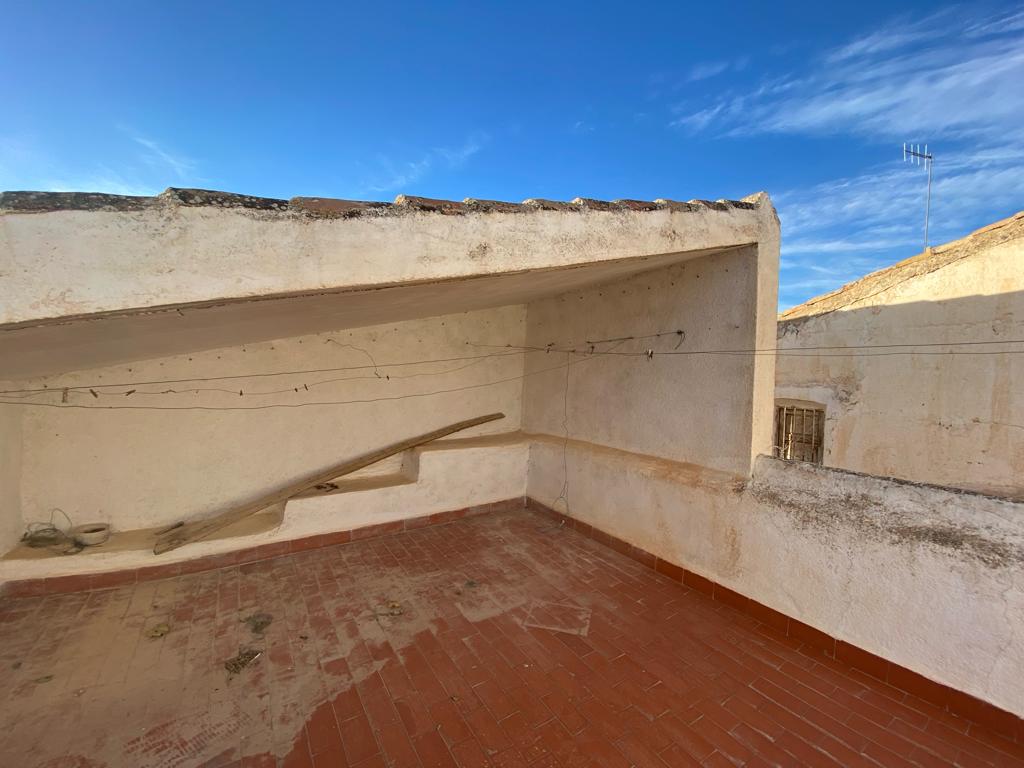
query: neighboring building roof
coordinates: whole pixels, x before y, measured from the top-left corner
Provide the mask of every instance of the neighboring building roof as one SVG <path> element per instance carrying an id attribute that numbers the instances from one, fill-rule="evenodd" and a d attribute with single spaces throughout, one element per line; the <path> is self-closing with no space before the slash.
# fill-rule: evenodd
<path id="1" fill-rule="evenodd" d="M 933 248 L 883 269 L 869 274 L 834 291 L 813 298 L 780 314 L 778 319 L 783 322 L 829 313 L 867 300 L 899 284 L 936 271 L 1002 242 L 1024 237 L 1024 210 L 1012 216 L 983 227 L 960 239 Z"/>
<path id="2" fill-rule="evenodd" d="M 467 198 L 461 202 L 403 195 L 398 195 L 394 203 L 360 201 L 315 197 L 294 197 L 289 200 L 259 197 L 200 189 L 169 188 L 162 193 L 153 197 L 116 195 L 103 193 L 16 191 L 0 192 L 0 213 L 40 213 L 64 210 L 111 211 L 140 210 L 162 205 L 202 206 L 296 213 L 313 217 L 336 218 L 400 214 L 417 211 L 423 211 L 451 214 L 506 212 L 599 210 L 603 211 L 690 210 L 705 208 L 719 210 L 756 208 L 761 195 L 753 195 L 742 200 L 692 200 L 685 202 L 662 199 L 648 201 L 621 199 L 612 202 L 578 197 L 569 202 L 531 199 L 518 203 Z"/>

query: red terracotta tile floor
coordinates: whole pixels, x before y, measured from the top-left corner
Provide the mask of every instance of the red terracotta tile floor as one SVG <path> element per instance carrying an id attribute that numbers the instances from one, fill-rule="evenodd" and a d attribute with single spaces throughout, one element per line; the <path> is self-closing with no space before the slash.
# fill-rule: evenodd
<path id="1" fill-rule="evenodd" d="M 0 601 L 0 765 L 13 767 L 186 766 L 512 767 L 785 765 L 992 766 L 1024 764 L 1024 749 L 776 635 L 768 628 L 534 512 L 514 511 L 213 571 L 94 592 Z M 261 654 L 234 675 L 223 666 L 242 649 Z M 257 613 L 271 614 L 272 622 L 260 634 L 243 620 Z"/>

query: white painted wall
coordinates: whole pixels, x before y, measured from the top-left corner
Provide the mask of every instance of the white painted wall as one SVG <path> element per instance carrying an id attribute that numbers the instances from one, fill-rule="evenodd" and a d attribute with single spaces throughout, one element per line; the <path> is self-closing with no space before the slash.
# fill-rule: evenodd
<path id="1" fill-rule="evenodd" d="M 1023 505 L 763 459 L 750 463 L 750 450 L 767 450 L 766 419 L 754 427 L 751 406 L 772 412 L 772 376 L 756 365 L 762 357 L 705 355 L 653 359 L 585 357 L 570 368 L 567 390 L 564 368 L 528 378 L 524 390 L 524 429 L 532 436 L 527 495 L 626 541 L 864 649 L 1009 710 L 1024 714 L 1024 650 L 1015 639 L 1024 636 L 1024 538 L 1019 527 Z M 599 289 L 590 289 L 529 304 L 526 331 L 531 345 L 684 328 L 688 336 L 681 349 L 739 349 L 770 346 L 775 326 L 774 296 L 768 306 L 757 302 L 758 262 L 749 250 L 706 257 Z M 661 342 L 627 342 L 622 349 L 672 348 L 672 339 Z M 528 360 L 528 367 L 559 361 L 555 352 L 541 360 Z"/>
<path id="2" fill-rule="evenodd" d="M 330 465 L 453 422 L 492 412 L 503 411 L 507 418 L 470 430 L 460 436 L 517 430 L 520 425 L 523 355 L 513 354 L 478 360 L 453 360 L 495 351 L 486 345 L 522 344 L 525 338 L 525 308 L 521 305 L 240 346 L 70 374 L 43 381 L 56 392 L 36 398 L 42 402 L 61 403 L 60 387 L 92 383 L 156 381 L 291 370 L 320 370 L 345 366 L 371 366 L 371 357 L 381 367 L 286 376 L 125 386 L 98 391 L 106 393 L 137 389 L 133 395 L 70 392 L 69 403 L 83 409 L 23 407 L 24 449 L 20 474 L 24 517 L 45 520 L 51 506 L 62 507 L 77 522 L 101 520 L 123 529 L 155 526 L 213 513 Z M 279 534 L 345 529 L 364 522 L 349 503 L 331 502 L 334 517 L 314 523 L 290 522 Z M 129 406 L 243 408 L 272 404 L 295 406 L 262 410 L 105 410 Z M 473 496 L 450 488 L 451 509 Z M 449 479 L 473 489 L 479 479 L 456 474 Z M 382 367 L 389 363 L 424 360 L 450 361 L 399 367 Z M 400 518 L 426 514 L 415 507 L 402 507 Z M 194 388 L 205 390 L 199 393 L 143 394 Z M 358 401 L 350 405 L 322 404 L 340 400 Z M 522 477 L 512 482 L 521 496 Z M 473 503 L 496 500 L 485 494 Z"/>
<path id="3" fill-rule="evenodd" d="M 1017 344 L 1001 346 L 968 346 L 957 348 L 965 355 L 893 354 L 858 357 L 843 354 L 800 356 L 781 354 L 777 362 L 777 397 L 816 401 L 826 406 L 824 464 L 862 472 L 969 489 L 1024 500 L 1024 358 Z M 803 347 L 889 345 L 991 341 L 1024 339 L 1024 222 L 1015 222 L 952 245 L 965 251 L 963 257 L 931 272 L 907 279 L 834 311 L 779 322 L 778 347 L 784 351 Z M 991 243 L 986 240 L 1006 228 L 1016 229 L 1017 235 Z M 1018 351 L 1011 354 L 987 354 L 999 348 Z M 908 346 L 873 351 L 907 352 Z"/>
<path id="4" fill-rule="evenodd" d="M 157 198 L 141 209 L 55 210 L 27 212 L 0 207 L 0 296 L 0 324 L 177 304 L 439 280 L 573 265 L 758 242 L 776 228 L 774 207 L 763 193 L 750 199 L 757 207 L 695 205 L 692 210 L 598 210 L 573 206 L 558 211 L 524 208 L 514 211 L 449 215 L 396 208 L 391 212 L 347 218 L 317 218 L 295 210 L 266 210 L 213 204 L 184 206 L 172 195 Z"/>
<path id="5" fill-rule="evenodd" d="M 20 483 L 22 444 L 21 424 L 22 410 L 15 406 L 0 405 L 0 552 L 5 551 L 16 544 L 24 530 L 24 525 L 21 510 Z M 1 384 L 0 388 L 7 388 Z"/>
<path id="6" fill-rule="evenodd" d="M 172 563 L 315 535 L 461 509 L 491 502 L 518 498 L 524 495 L 529 446 L 526 441 L 512 441 L 504 445 L 470 447 L 450 445 L 422 452 L 419 457 L 420 473 L 417 483 L 290 501 L 286 507 L 282 524 L 277 529 L 249 535 L 202 541 L 156 556 L 149 550 L 127 551 L 97 551 L 73 557 L 0 560 L 0 585 L 5 581 L 111 571 Z"/>
<path id="7" fill-rule="evenodd" d="M 673 335 L 597 345 L 596 352 L 638 353 L 642 356 L 570 356 L 567 396 L 565 367 L 538 373 L 526 379 L 524 429 L 554 435 L 565 434 L 566 401 L 568 432 L 574 439 L 743 474 L 749 472 L 752 444 L 763 450 L 771 443 L 765 423 L 754 424 L 755 404 L 771 397 L 771 370 L 755 369 L 763 363 L 751 355 L 699 354 L 656 354 L 650 361 L 641 355 L 648 348 L 667 353 L 701 353 L 711 350 L 751 350 L 758 341 L 758 272 L 772 270 L 771 256 L 759 260 L 757 248 L 747 247 L 704 257 L 605 286 L 576 291 L 528 304 L 527 337 L 531 346 L 564 348 L 569 344 L 584 352 L 590 349 L 585 340 L 617 338 L 683 330 L 683 341 Z M 527 360 L 528 371 L 540 371 L 566 362 L 566 354 L 552 353 Z M 760 312 L 774 324 L 774 306 Z"/>

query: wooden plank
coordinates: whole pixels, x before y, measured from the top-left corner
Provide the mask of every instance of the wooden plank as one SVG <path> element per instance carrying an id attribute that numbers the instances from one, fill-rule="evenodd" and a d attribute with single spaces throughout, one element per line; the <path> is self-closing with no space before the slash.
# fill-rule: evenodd
<path id="1" fill-rule="evenodd" d="M 459 422 L 421 435 L 398 442 L 354 459 L 350 459 L 283 487 L 252 501 L 205 520 L 196 521 L 175 527 L 158 536 L 153 552 L 160 554 L 201 539 L 222 528 L 272 505 L 285 502 L 294 496 L 317 485 L 354 472 L 394 455 L 465 429 L 505 417 L 503 413 L 495 413 Z"/>

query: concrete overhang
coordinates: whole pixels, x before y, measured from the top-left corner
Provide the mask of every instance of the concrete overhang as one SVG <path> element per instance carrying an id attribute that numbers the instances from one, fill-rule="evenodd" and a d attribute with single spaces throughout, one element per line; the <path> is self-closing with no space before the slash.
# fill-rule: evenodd
<path id="1" fill-rule="evenodd" d="M 461 203 L 400 196 L 395 204 L 300 198 L 284 201 L 193 190 L 170 190 L 154 198 L 68 193 L 0 193 L 0 378 L 17 379 L 265 340 L 526 302 L 712 253 L 778 239 L 778 220 L 767 194 L 733 202 L 597 201 L 501 203 L 469 200 Z"/>

